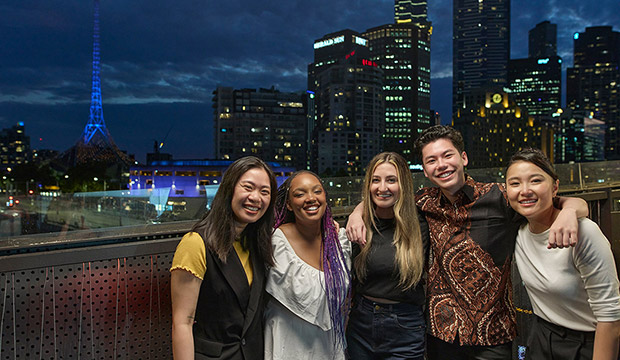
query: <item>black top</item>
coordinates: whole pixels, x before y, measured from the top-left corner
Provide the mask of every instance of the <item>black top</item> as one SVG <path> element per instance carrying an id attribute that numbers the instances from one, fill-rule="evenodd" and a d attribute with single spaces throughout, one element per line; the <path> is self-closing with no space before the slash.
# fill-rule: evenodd
<path id="1" fill-rule="evenodd" d="M 356 275 L 355 278 L 355 291 L 357 295 L 366 295 L 377 298 L 381 298 L 400 302 L 418 305 L 424 305 L 425 301 L 425 294 L 423 286 L 423 278 L 414 286 L 406 290 L 399 286 L 399 273 L 396 261 L 396 248 L 393 243 L 395 228 L 395 219 L 384 219 L 374 218 L 379 231 L 374 230 L 369 254 L 367 258 L 367 269 L 365 278 L 362 283 Z M 419 216 L 420 226 L 422 237 L 424 256 L 426 259 L 428 250 L 428 227 L 426 221 L 423 217 Z M 353 244 L 353 260 L 360 252 L 360 248 L 358 244 Z"/>

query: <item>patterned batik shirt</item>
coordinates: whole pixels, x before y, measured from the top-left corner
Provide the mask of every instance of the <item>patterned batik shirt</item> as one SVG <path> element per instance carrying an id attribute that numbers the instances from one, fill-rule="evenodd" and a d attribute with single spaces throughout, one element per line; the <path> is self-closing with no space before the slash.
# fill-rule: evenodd
<path id="1" fill-rule="evenodd" d="M 468 176 L 464 186 L 456 195 L 455 203 L 450 202 L 437 187 L 421 189 L 416 197 L 417 205 L 427 219 L 430 236 L 430 254 L 428 264 L 427 292 L 430 334 L 444 341 L 453 343 L 458 335 L 460 345 L 472 345 L 489 346 L 502 344 L 511 341 L 516 335 L 515 313 L 512 302 L 512 287 L 510 279 L 510 265 L 519 224 L 515 221 L 515 213 L 508 204 L 504 185 L 495 183 L 478 183 Z"/>

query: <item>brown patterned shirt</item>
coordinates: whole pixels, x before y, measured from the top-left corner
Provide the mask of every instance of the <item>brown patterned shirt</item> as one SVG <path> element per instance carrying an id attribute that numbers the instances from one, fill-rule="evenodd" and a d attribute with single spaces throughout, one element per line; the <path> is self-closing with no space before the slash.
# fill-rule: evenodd
<path id="1" fill-rule="evenodd" d="M 457 336 L 461 345 L 473 345 L 490 346 L 510 342 L 516 335 L 515 315 L 512 300 L 512 288 L 510 278 L 510 264 L 519 223 L 514 221 L 515 213 L 508 204 L 504 185 L 496 183 L 478 183 L 468 176 L 464 186 L 457 194 L 457 198 L 453 204 L 435 187 L 422 189 L 417 195 L 417 205 L 427 219 L 430 236 L 430 250 L 427 289 L 430 334 L 446 342 L 454 342 Z"/>

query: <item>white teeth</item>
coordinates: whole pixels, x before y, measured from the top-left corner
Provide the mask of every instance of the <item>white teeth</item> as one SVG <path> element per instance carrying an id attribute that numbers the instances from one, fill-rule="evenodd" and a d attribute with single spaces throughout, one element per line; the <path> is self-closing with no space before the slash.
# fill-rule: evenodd
<path id="1" fill-rule="evenodd" d="M 392 194 L 379 194 L 378 197 L 383 198 L 387 198 L 392 196 Z"/>
<path id="2" fill-rule="evenodd" d="M 520 201 L 520 203 L 525 204 L 535 203 L 538 200 L 524 200 Z"/>
<path id="3" fill-rule="evenodd" d="M 438 176 L 440 178 L 444 178 L 449 176 L 454 172 L 447 172 L 449 173 L 445 173 Z"/>
<path id="4" fill-rule="evenodd" d="M 251 211 L 257 211 L 260 209 L 257 207 L 245 206 L 245 208 Z"/>
<path id="5" fill-rule="evenodd" d="M 318 210 L 319 207 L 317 206 L 313 206 L 308 208 L 307 207 L 307 211 L 314 211 Z"/>

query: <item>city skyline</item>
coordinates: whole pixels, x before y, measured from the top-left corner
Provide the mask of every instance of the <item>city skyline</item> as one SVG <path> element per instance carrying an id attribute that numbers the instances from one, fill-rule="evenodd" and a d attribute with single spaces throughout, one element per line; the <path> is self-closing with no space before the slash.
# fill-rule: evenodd
<path id="1" fill-rule="evenodd" d="M 358 31 L 393 22 L 394 1 L 320 2 L 252 3 L 242 0 L 206 4 L 196 1 L 180 4 L 141 1 L 130 3 L 102 0 L 101 5 L 101 48 L 103 109 L 107 125 L 119 147 L 133 154 L 143 163 L 146 152 L 152 151 L 153 140 L 161 141 L 171 131 L 162 151 L 172 153 L 177 158 L 212 158 L 212 93 L 218 85 L 240 88 L 275 87 L 283 91 L 306 91 L 306 67 L 312 61 L 313 41 L 328 33 L 349 28 Z M 88 119 L 90 92 L 92 37 L 92 2 L 59 2 L 12 1 L 0 7 L 0 39 L 4 47 L 0 62 L 0 128 L 8 128 L 23 120 L 33 148 L 65 150 L 78 139 Z M 538 23 L 545 20 L 558 24 L 558 53 L 564 60 L 564 67 L 572 65 L 572 33 L 583 32 L 587 26 L 612 25 L 616 31 L 620 30 L 620 5 L 617 1 L 603 0 L 593 7 L 591 2 L 563 1 L 513 1 L 511 12 L 511 58 L 527 58 L 527 33 Z M 431 43 L 431 108 L 440 111 L 444 123 L 449 122 L 451 105 L 452 39 L 452 1 L 435 1 L 428 4 L 429 19 L 433 24 Z"/>

